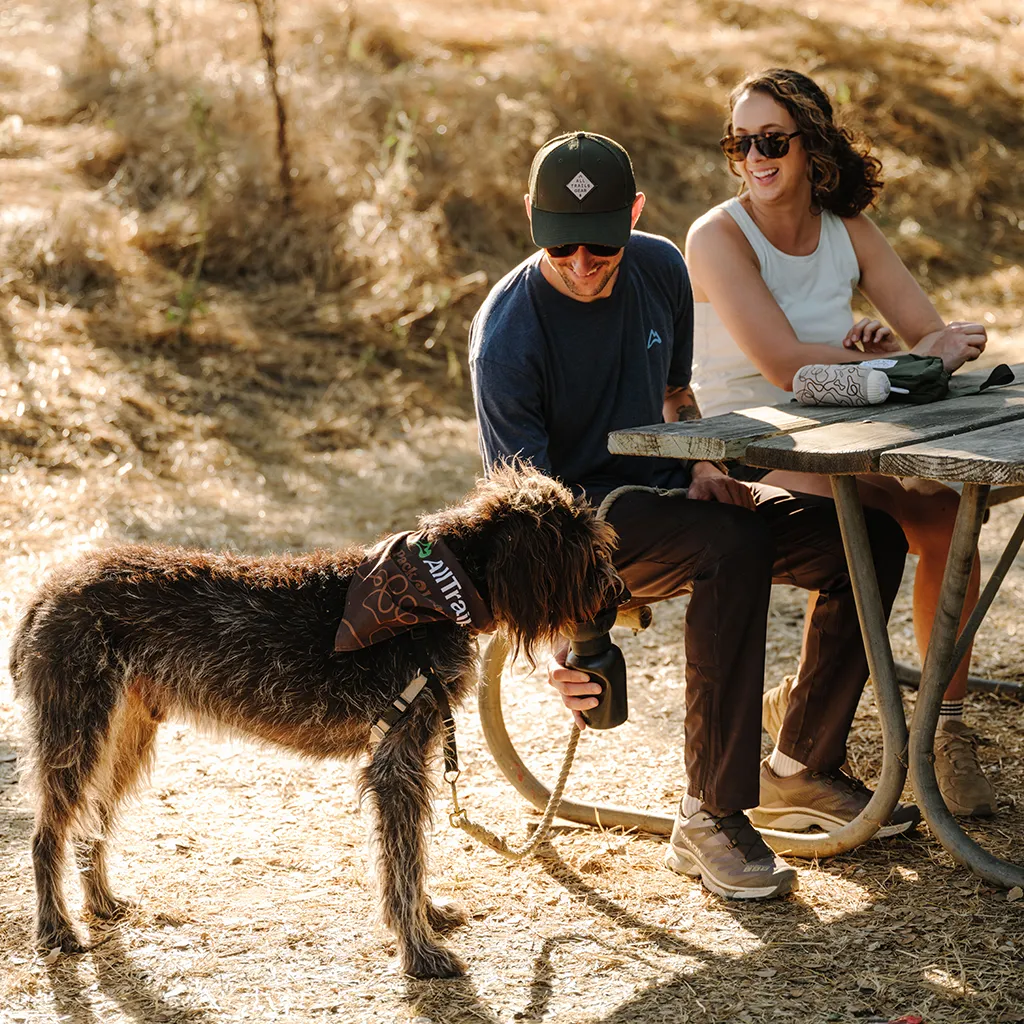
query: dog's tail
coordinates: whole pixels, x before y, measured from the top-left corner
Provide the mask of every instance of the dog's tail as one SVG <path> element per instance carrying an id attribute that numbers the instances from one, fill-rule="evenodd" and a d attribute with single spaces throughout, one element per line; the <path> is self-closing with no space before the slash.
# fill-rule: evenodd
<path id="1" fill-rule="evenodd" d="M 36 598 L 24 613 L 14 633 L 10 647 L 9 668 L 14 687 L 15 696 L 19 698 L 23 697 L 23 687 L 21 683 L 21 678 L 26 660 L 28 638 L 32 631 L 42 603 L 40 599 Z"/>

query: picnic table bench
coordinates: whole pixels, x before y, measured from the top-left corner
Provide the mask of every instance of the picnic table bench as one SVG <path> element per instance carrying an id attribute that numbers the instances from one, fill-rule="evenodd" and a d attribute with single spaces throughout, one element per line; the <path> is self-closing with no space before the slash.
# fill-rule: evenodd
<path id="1" fill-rule="evenodd" d="M 956 375 L 949 399 L 926 405 L 889 404 L 860 408 L 781 406 L 752 408 L 702 420 L 644 426 L 611 433 L 608 448 L 614 454 L 741 462 L 751 466 L 819 473 L 830 476 L 883 731 L 882 774 L 871 801 L 858 818 L 832 833 L 795 834 L 763 830 L 764 837 L 778 852 L 810 857 L 835 855 L 858 846 L 872 836 L 895 808 L 909 772 L 926 821 L 947 851 L 977 874 L 1002 886 L 1024 885 L 1024 867 L 994 857 L 966 836 L 941 799 L 934 776 L 933 743 L 942 695 L 1024 540 L 1023 516 L 983 590 L 974 613 L 957 637 L 970 570 L 983 520 L 997 484 L 1002 499 L 1024 494 L 1024 383 L 968 395 L 959 393 L 985 380 L 984 371 Z M 917 476 L 964 485 L 933 631 L 920 676 L 918 702 L 908 731 L 855 475 L 870 472 L 896 476 Z M 530 773 L 510 741 L 501 716 L 500 675 L 508 649 L 498 635 L 486 649 L 480 711 L 485 736 L 500 767 L 516 788 L 536 806 L 543 807 L 551 791 Z M 669 835 L 673 818 L 620 807 L 608 807 L 562 800 L 556 813 L 567 820 Z M 1024 364 L 1012 365 L 1016 381 L 1024 382 Z"/>

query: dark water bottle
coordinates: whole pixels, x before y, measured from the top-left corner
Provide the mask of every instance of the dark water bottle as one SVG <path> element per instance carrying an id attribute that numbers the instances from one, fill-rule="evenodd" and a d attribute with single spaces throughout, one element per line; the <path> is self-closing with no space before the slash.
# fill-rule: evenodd
<path id="1" fill-rule="evenodd" d="M 611 642 L 609 631 L 615 619 L 616 611 L 614 607 L 603 612 L 591 622 L 581 625 L 570 641 L 570 651 L 566 659 L 567 666 L 587 673 L 591 680 L 600 683 L 603 691 L 598 695 L 599 705 L 581 713 L 588 725 L 596 729 L 608 729 L 618 726 L 628 719 L 628 711 L 625 661 L 620 649 Z"/>

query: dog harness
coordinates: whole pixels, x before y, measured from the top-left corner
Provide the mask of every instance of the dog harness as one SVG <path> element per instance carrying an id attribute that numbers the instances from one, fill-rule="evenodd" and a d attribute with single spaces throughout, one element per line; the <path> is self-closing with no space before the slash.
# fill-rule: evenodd
<path id="1" fill-rule="evenodd" d="M 420 669 L 418 674 L 392 703 L 371 728 L 371 739 L 374 744 L 379 743 L 406 712 L 412 703 L 425 687 L 430 689 L 442 718 L 442 743 L 445 768 L 444 778 L 451 788 L 457 812 L 458 804 L 455 784 L 460 774 L 457 751 L 455 722 L 448 696 L 442 681 L 432 666 L 426 647 L 427 631 L 425 625 L 420 624 L 410 628 L 409 633 Z"/>
<path id="2" fill-rule="evenodd" d="M 430 688 L 443 718 L 446 773 L 458 772 L 453 719 L 448 696 L 431 663 L 426 646 L 426 625 L 447 620 L 480 633 L 494 630 L 494 620 L 484 600 L 446 544 L 440 539 L 429 540 L 424 533 L 403 532 L 389 537 L 373 548 L 366 559 L 358 566 L 347 593 L 344 614 L 335 636 L 336 651 L 355 651 L 406 632 L 411 636 L 419 672 L 370 729 L 374 742 L 381 741 L 426 686 Z"/>
<path id="3" fill-rule="evenodd" d="M 424 533 L 403 532 L 389 537 L 373 548 L 366 559 L 358 566 L 347 593 L 343 617 L 336 633 L 335 651 L 354 651 L 391 638 L 418 625 L 447 621 L 481 632 L 488 632 L 494 629 L 493 618 L 486 604 L 446 544 L 440 539 L 428 539 Z"/>

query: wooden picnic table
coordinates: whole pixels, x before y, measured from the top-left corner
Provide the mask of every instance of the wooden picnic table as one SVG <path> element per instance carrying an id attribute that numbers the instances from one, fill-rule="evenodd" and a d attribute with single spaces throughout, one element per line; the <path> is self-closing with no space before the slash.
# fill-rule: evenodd
<path id="1" fill-rule="evenodd" d="M 956 374 L 950 398 L 926 405 L 892 404 L 858 408 L 783 406 L 754 408 L 697 421 L 646 426 L 611 433 L 608 450 L 617 454 L 739 461 L 752 466 L 827 474 L 834 494 L 883 731 L 883 769 L 877 790 L 861 816 L 835 832 L 818 836 L 765 833 L 774 849 L 803 856 L 825 856 L 851 849 L 870 838 L 896 807 L 908 770 L 926 821 L 952 857 L 982 877 L 1004 886 L 1024 885 L 1024 867 L 994 857 L 966 836 L 941 799 L 934 773 L 933 743 L 943 693 L 1024 539 L 1024 516 L 1016 528 L 963 631 L 957 636 L 967 585 L 990 490 L 994 484 L 1024 487 L 1024 363 L 1012 366 L 1017 383 L 971 395 L 957 393 L 986 379 L 986 371 Z M 964 485 L 940 596 L 940 605 L 921 672 L 919 697 L 908 733 L 855 474 L 872 472 L 897 476 L 916 476 Z"/>

